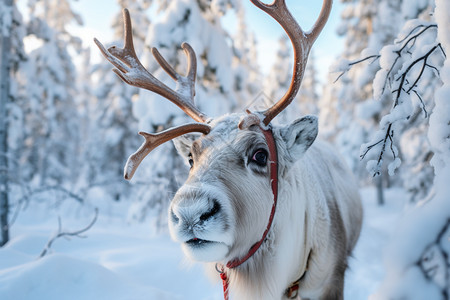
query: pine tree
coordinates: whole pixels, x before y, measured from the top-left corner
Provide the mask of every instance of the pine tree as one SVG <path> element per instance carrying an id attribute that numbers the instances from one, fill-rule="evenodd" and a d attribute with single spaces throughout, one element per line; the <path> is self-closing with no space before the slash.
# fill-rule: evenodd
<path id="1" fill-rule="evenodd" d="M 235 34 L 233 38 L 233 62 L 234 84 L 234 90 L 237 96 L 237 109 L 241 109 L 250 105 L 258 96 L 262 89 L 261 76 L 261 72 L 257 60 L 258 59 L 256 48 L 257 45 L 255 35 L 249 31 L 246 21 L 245 9 L 243 5 L 239 5 L 237 15 L 238 26 Z"/>
<path id="2" fill-rule="evenodd" d="M 81 44 L 80 40 L 67 32 L 65 26 L 73 20 L 80 23 L 82 19 L 70 9 L 70 4 L 66 1 L 53 1 L 48 0 L 36 2 L 31 1 L 29 5 L 30 11 L 30 19 L 27 33 L 42 41 L 41 46 L 30 52 L 28 61 L 20 65 L 22 101 L 20 105 L 25 111 L 24 128 L 24 142 L 26 146 L 21 158 L 29 162 L 28 167 L 24 175 L 26 179 L 40 186 L 50 186 L 62 184 L 66 179 L 68 183 L 77 177 L 77 151 L 76 147 L 78 139 L 77 109 L 74 100 L 76 93 L 75 79 L 76 71 L 68 51 L 69 46 L 78 51 Z"/>

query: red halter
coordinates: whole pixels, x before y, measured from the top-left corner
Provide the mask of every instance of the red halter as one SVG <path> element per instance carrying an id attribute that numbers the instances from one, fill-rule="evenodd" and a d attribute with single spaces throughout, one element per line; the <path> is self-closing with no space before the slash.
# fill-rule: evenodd
<path id="1" fill-rule="evenodd" d="M 271 227 L 273 219 L 275 214 L 278 194 L 278 161 L 276 144 L 273 135 L 271 128 L 266 129 L 260 128 L 265 137 L 269 150 L 269 156 L 270 180 L 271 184 L 272 192 L 274 196 L 273 201 L 271 212 L 267 226 L 263 234 L 261 239 L 251 247 L 247 254 L 242 258 L 237 258 L 230 261 L 226 264 L 227 268 L 231 269 L 239 266 L 248 260 L 259 248 L 265 240 L 268 233 Z M 224 299 L 228 300 L 229 296 L 228 289 L 228 279 L 223 266 L 220 271 L 216 266 L 217 270 L 220 274 L 223 284 Z"/>

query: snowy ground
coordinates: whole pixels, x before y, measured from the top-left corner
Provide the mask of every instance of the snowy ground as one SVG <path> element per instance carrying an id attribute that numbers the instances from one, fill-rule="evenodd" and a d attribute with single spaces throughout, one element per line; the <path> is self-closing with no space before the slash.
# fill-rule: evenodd
<path id="1" fill-rule="evenodd" d="M 54 242 L 51 253 L 43 258 L 37 259 L 50 237 L 58 228 L 58 214 L 62 215 L 62 227 L 70 231 L 79 229 L 88 224 L 94 213 L 92 208 L 82 207 L 69 203 L 55 209 L 43 204 L 35 204 L 22 211 L 11 230 L 12 239 L 4 248 L 0 249 L 0 299 L 46 299 L 74 299 L 78 300 L 101 299 L 223 299 L 220 281 L 212 282 L 207 278 L 200 264 L 189 265 L 184 259 L 179 246 L 171 241 L 166 234 L 152 234 L 147 224 L 125 224 L 122 217 L 125 208 L 119 206 L 100 211 L 99 220 L 86 234 L 86 238 L 59 239 Z M 383 251 L 404 204 L 405 195 L 399 190 L 388 190 L 387 195 L 387 206 L 381 207 L 375 205 L 374 189 L 363 189 L 362 193 L 365 209 L 365 218 L 362 234 L 352 259 L 346 280 L 346 299 L 367 299 L 376 289 L 384 274 L 382 261 Z"/>

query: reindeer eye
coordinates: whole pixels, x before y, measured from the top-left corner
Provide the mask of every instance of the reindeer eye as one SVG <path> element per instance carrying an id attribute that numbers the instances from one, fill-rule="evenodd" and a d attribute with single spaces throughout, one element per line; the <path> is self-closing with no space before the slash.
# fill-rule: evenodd
<path id="1" fill-rule="evenodd" d="M 188 159 L 191 169 L 193 167 L 194 163 L 192 156 L 192 155 L 193 154 L 189 153 L 188 157 L 189 161 Z"/>
<path id="2" fill-rule="evenodd" d="M 250 161 L 255 163 L 260 166 L 265 166 L 267 162 L 267 160 L 268 154 L 266 150 L 262 149 L 257 149 L 252 156 Z"/>

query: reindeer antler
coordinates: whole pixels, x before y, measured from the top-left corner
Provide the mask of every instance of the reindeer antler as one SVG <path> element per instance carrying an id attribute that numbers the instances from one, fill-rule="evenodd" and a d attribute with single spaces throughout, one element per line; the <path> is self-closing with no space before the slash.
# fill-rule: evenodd
<path id="1" fill-rule="evenodd" d="M 156 147 L 163 143 L 176 137 L 191 132 L 200 132 L 207 135 L 212 127 L 203 123 L 207 122 L 207 116 L 198 110 L 194 104 L 196 69 L 196 54 L 189 44 L 183 43 L 181 48 L 185 51 L 188 61 L 188 71 L 185 77 L 178 74 L 161 55 L 156 48 L 152 48 L 152 54 L 160 65 L 177 83 L 177 87 L 175 91 L 171 89 L 157 79 L 143 67 L 136 54 L 133 45 L 131 20 L 128 10 L 124 9 L 123 13 L 125 22 L 125 44 L 123 50 L 112 46 L 107 50 L 97 39 L 93 39 L 104 56 L 117 68 L 112 70 L 125 82 L 134 86 L 152 91 L 170 100 L 196 121 L 202 123 L 189 124 L 167 130 L 155 135 L 141 132 L 146 140 L 136 153 L 130 156 L 125 167 L 125 178 L 130 179 L 143 159 Z M 284 0 L 276 0 L 271 4 L 266 4 L 258 0 L 250 0 L 253 4 L 270 15 L 285 29 L 294 47 L 294 64 L 292 80 L 289 89 L 281 99 L 270 108 L 260 113 L 250 113 L 239 123 L 239 128 L 243 129 L 255 124 L 263 124 L 267 126 L 271 120 L 290 104 L 298 92 L 305 71 L 307 59 L 312 45 L 323 28 L 331 11 L 332 0 L 324 0 L 320 14 L 318 19 L 309 33 L 305 33 L 292 16 L 287 8 Z"/>
<path id="2" fill-rule="evenodd" d="M 123 49 L 119 49 L 114 46 L 106 50 L 102 44 L 96 39 L 93 39 L 107 60 L 117 68 L 112 70 L 125 82 L 134 86 L 152 91 L 168 99 L 178 106 L 192 118 L 198 122 L 205 122 L 208 118 L 194 106 L 194 102 L 196 69 L 197 65 L 195 53 L 191 46 L 187 43 L 183 43 L 181 47 L 186 53 L 188 60 L 188 74 L 185 78 L 174 71 L 174 70 L 161 55 L 156 48 L 152 48 L 152 53 L 157 61 L 166 72 L 176 81 L 178 86 L 175 92 L 157 79 L 143 67 L 136 54 L 134 48 L 132 34 L 132 26 L 129 11 L 124 8 L 123 13 L 125 23 L 124 27 L 125 35 L 125 44 Z M 186 89 L 189 92 L 185 93 Z"/>
<path id="3" fill-rule="evenodd" d="M 268 14 L 280 24 L 286 32 L 292 43 L 294 50 L 294 61 L 293 74 L 290 86 L 288 90 L 282 98 L 270 108 L 262 112 L 263 118 L 262 123 L 267 126 L 271 121 L 275 117 L 289 105 L 295 97 L 299 90 L 306 67 L 308 57 L 311 47 L 326 23 L 332 7 L 332 0 L 324 0 L 320 14 L 309 34 L 304 32 L 291 14 L 286 6 L 285 0 L 276 0 L 271 4 L 267 4 L 263 3 L 259 0 L 250 0 L 253 4 Z M 239 126 L 242 129 L 261 122 L 260 117 L 256 114 L 251 114 L 242 120 Z"/>
<path id="4" fill-rule="evenodd" d="M 161 132 L 157 134 L 139 133 L 147 139 L 138 150 L 137 152 L 130 156 L 125 167 L 124 174 L 125 179 L 131 179 L 142 160 L 155 148 L 163 143 L 181 135 L 191 132 L 199 132 L 207 135 L 211 129 L 210 125 L 204 124 L 208 119 L 206 115 L 199 111 L 194 104 L 196 71 L 197 65 L 196 56 L 194 51 L 188 43 L 183 43 L 181 47 L 185 51 L 188 61 L 188 71 L 185 77 L 177 73 L 162 56 L 156 48 L 151 49 L 152 53 L 156 60 L 164 70 L 169 75 L 176 81 L 177 87 L 175 91 L 171 89 L 157 79 L 143 67 L 135 52 L 132 35 L 132 26 L 129 11 L 125 8 L 123 11 L 124 20 L 125 44 L 123 49 L 119 49 L 114 46 L 107 49 L 95 38 L 94 41 L 107 60 L 117 68 L 112 70 L 127 84 L 152 91 L 166 98 L 178 106 L 188 115 L 196 121 L 202 123 L 187 124 Z"/>
<path id="5" fill-rule="evenodd" d="M 166 130 L 156 134 L 151 134 L 144 132 L 139 132 L 139 134 L 145 138 L 145 141 L 137 151 L 129 157 L 125 166 L 124 173 L 125 179 L 130 180 L 133 176 L 139 165 L 146 156 L 154 149 L 160 145 L 179 136 L 192 132 L 200 132 L 206 134 L 210 133 L 210 127 L 207 125 L 199 123 L 193 123 L 191 124 L 186 124 Z"/>

